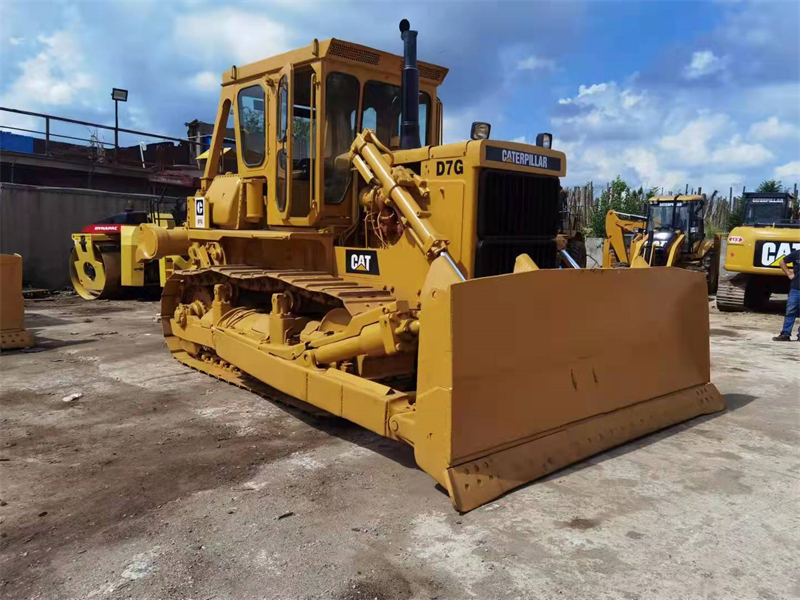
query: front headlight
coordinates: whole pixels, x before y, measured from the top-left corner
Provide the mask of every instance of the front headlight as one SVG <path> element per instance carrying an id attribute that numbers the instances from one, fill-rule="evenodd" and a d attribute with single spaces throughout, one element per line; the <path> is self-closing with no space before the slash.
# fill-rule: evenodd
<path id="1" fill-rule="evenodd" d="M 470 136 L 472 140 L 480 140 L 489 139 L 491 129 L 491 125 L 489 123 L 481 122 L 473 122 L 471 128 L 471 132 Z"/>

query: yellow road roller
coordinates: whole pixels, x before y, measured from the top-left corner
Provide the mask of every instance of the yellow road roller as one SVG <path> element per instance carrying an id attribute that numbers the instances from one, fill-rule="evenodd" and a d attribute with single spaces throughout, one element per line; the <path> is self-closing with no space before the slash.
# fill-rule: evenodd
<path id="1" fill-rule="evenodd" d="M 140 288 L 158 286 L 162 287 L 175 267 L 187 267 L 188 263 L 184 256 L 187 244 L 182 248 L 178 247 L 176 254 L 165 256 L 159 260 L 139 262 L 136 258 L 140 226 L 145 224 L 167 229 L 174 229 L 176 225 L 175 219 L 171 213 L 140 211 L 126 211 L 103 219 L 86 227 L 80 232 L 72 235 L 73 244 L 69 265 L 71 282 L 78 295 L 87 300 L 104 299 L 116 297 L 125 289 Z"/>

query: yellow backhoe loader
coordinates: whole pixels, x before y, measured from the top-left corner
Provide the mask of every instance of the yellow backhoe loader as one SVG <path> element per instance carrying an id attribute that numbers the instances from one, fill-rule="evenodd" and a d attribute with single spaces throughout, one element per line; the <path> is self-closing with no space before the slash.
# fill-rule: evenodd
<path id="1" fill-rule="evenodd" d="M 716 294 L 719 278 L 719 258 L 722 239 L 718 233 L 711 239 L 706 239 L 703 215 L 706 200 L 704 195 L 677 195 L 672 196 L 655 196 L 649 199 L 647 220 L 642 227 L 642 216 L 634 215 L 615 216 L 614 211 L 609 211 L 606 220 L 606 240 L 604 244 L 604 267 L 622 267 L 643 268 L 656 266 L 677 267 L 703 273 L 706 279 L 708 295 Z M 626 230 L 634 233 L 627 250 L 623 235 Z M 611 264 L 615 254 L 617 259 L 627 254 L 627 259 Z"/>
<path id="2" fill-rule="evenodd" d="M 785 294 L 789 292 L 790 281 L 783 273 L 779 266 L 781 259 L 792 251 L 800 248 L 800 218 L 793 197 L 787 193 L 763 193 L 755 192 L 744 194 L 744 224 L 733 229 L 728 236 L 725 260 L 725 269 L 738 274 L 728 281 L 723 282 L 717 296 L 717 308 L 722 311 L 764 310 L 772 294 Z"/>
<path id="3" fill-rule="evenodd" d="M 163 286 L 175 267 L 184 268 L 189 266 L 186 256 L 188 245 L 185 233 L 175 231 L 173 246 L 174 253 L 161 257 L 158 261 L 138 260 L 136 253 L 138 245 L 139 225 L 144 224 L 169 229 L 174 229 L 176 224 L 174 214 L 151 211 L 127 211 L 110 216 L 84 228 L 81 232 L 72 235 L 73 243 L 69 265 L 71 282 L 78 295 L 87 300 L 114 298 L 124 289 Z M 176 243 L 183 236 L 183 243 Z"/>
<path id="4" fill-rule="evenodd" d="M 606 235 L 603 245 L 603 268 L 613 268 L 623 266 L 630 266 L 630 248 L 633 237 L 647 228 L 647 217 L 609 210 L 607 214 L 605 223 Z"/>
<path id="5" fill-rule="evenodd" d="M 189 269 L 175 270 L 164 289 L 160 316 L 169 351 L 182 363 L 241 386 L 257 380 L 381 435 L 413 446 L 417 464 L 445 488 L 458 511 L 470 510 L 523 484 L 606 449 L 698 415 L 723 410 L 724 401 L 710 380 L 708 315 L 704 277 L 681 269 L 580 270 L 567 250 L 558 248 L 560 178 L 566 174 L 566 155 L 552 148 L 551 134 L 539 134 L 536 145 L 491 140 L 487 123 L 474 123 L 469 142 L 441 144 L 443 108 L 436 93 L 448 70 L 416 59 L 416 34 L 402 21 L 403 57 L 333 39 L 225 72 L 210 153 L 201 187 L 188 204 Z M 176 230 L 143 229 L 140 253 L 152 259 L 167 253 Z M 229 111 L 235 119 L 237 172 L 217 175 Z M 612 312 L 625 315 L 626 328 L 604 316 Z"/>

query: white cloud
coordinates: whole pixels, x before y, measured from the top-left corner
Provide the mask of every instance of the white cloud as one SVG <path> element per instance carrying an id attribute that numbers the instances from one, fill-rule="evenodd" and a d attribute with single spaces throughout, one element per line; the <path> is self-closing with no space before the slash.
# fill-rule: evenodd
<path id="1" fill-rule="evenodd" d="M 566 116 L 557 116 L 552 119 L 553 126 L 569 138 L 577 137 L 587 130 L 599 135 L 608 133 L 613 131 L 615 135 L 621 132 L 632 131 L 648 123 L 654 123 L 657 115 L 653 114 L 646 91 L 636 91 L 630 88 L 622 88 L 614 81 L 589 85 L 580 85 L 577 96 L 559 99 L 558 104 L 564 108 Z"/>
<path id="2" fill-rule="evenodd" d="M 174 39 L 179 50 L 189 55 L 198 55 L 204 60 L 217 63 L 224 61 L 242 65 L 282 53 L 292 48 L 291 34 L 287 26 L 280 22 L 269 18 L 258 12 L 242 10 L 235 8 L 222 8 L 212 12 L 204 11 L 182 17 L 175 20 Z M 187 32 L 196 32 L 200 37 L 198 43 L 187 43 Z"/>
<path id="3" fill-rule="evenodd" d="M 25 37 L 10 37 L 8 41 L 10 45 L 14 46 L 18 46 L 24 43 L 26 39 Z"/>
<path id="4" fill-rule="evenodd" d="M 761 165 L 773 158 L 773 153 L 758 143 L 746 143 L 739 134 L 735 134 L 727 142 L 719 139 L 736 127 L 727 115 L 720 113 L 709 113 L 705 112 L 687 124 L 676 134 L 662 136 L 658 143 L 660 148 L 674 154 L 674 161 L 687 161 L 697 165 L 704 165 L 713 163 L 734 166 L 756 166 Z"/>
<path id="5" fill-rule="evenodd" d="M 726 59 L 716 56 L 713 51 L 708 50 L 694 52 L 690 63 L 684 67 L 684 76 L 688 79 L 698 79 L 722 71 L 726 65 Z"/>
<path id="6" fill-rule="evenodd" d="M 193 89 L 200 91 L 210 91 L 218 89 L 221 84 L 221 74 L 210 71 L 202 71 L 189 78 L 187 82 Z"/>
<path id="7" fill-rule="evenodd" d="M 39 107 L 66 106 L 79 101 L 85 103 L 84 92 L 92 89 L 95 85 L 95 78 L 87 66 L 85 57 L 80 45 L 80 38 L 69 31 L 59 31 L 50 36 L 41 35 L 36 38 L 40 48 L 36 54 L 18 64 L 20 74 L 0 100 L 3 105 L 27 109 Z"/>
<path id="8" fill-rule="evenodd" d="M 681 170 L 663 170 L 658 157 L 654 150 L 640 146 L 627 149 L 624 153 L 624 161 L 631 167 L 645 187 L 660 186 L 668 188 L 675 188 L 686 181 L 688 176 L 686 172 Z"/>
<path id="9" fill-rule="evenodd" d="M 756 143 L 748 143 L 743 141 L 741 136 L 737 134 L 732 137 L 729 142 L 718 146 L 712 153 L 710 158 L 711 162 L 733 166 L 755 166 L 762 165 L 770 160 L 774 157 L 773 153 L 760 144 Z"/>
<path id="10" fill-rule="evenodd" d="M 687 161 L 695 163 L 704 163 L 709 161 L 710 154 L 708 146 L 711 141 L 729 129 L 729 116 L 722 114 L 710 114 L 706 113 L 691 121 L 676 133 L 663 136 L 658 142 L 659 147 L 676 155 Z"/>
<path id="11" fill-rule="evenodd" d="M 552 118 L 553 128 L 560 149 L 569 146 L 567 184 L 579 184 L 589 179 L 597 183 L 610 181 L 618 175 L 632 185 L 663 187 L 665 191 L 681 189 L 687 184 L 712 191 L 742 184 L 751 179 L 763 180 L 772 172 L 780 147 L 773 148 L 754 133 L 762 130 L 774 136 L 776 127 L 782 132 L 790 128 L 784 121 L 766 118 L 750 131 L 725 111 L 693 108 L 698 104 L 697 95 L 688 93 L 667 96 L 636 86 L 636 80 L 630 80 L 624 88 L 613 81 L 579 86 L 577 95 L 559 100 L 555 110 L 560 115 Z"/>
<path id="12" fill-rule="evenodd" d="M 556 62 L 552 59 L 535 55 L 532 55 L 522 60 L 518 61 L 516 66 L 517 70 L 525 70 L 534 71 L 539 70 L 552 72 L 556 71 Z"/>
<path id="13" fill-rule="evenodd" d="M 750 128 L 749 133 L 750 138 L 762 140 L 768 140 L 797 137 L 800 136 L 800 132 L 797 126 L 790 123 L 782 122 L 775 116 L 771 116 L 767 120 L 754 123 Z"/>
<path id="14" fill-rule="evenodd" d="M 512 142 L 525 144 L 528 143 L 526 139 L 526 136 L 522 135 L 524 136 L 519 136 L 514 138 L 511 140 Z"/>
<path id="15" fill-rule="evenodd" d="M 472 122 L 482 120 L 477 118 L 477 111 L 470 109 L 458 112 L 452 111 L 445 111 L 443 119 L 443 142 L 446 144 L 460 142 L 469 139 L 470 131 Z"/>
<path id="16" fill-rule="evenodd" d="M 786 164 L 779 166 L 774 169 L 774 178 L 793 180 L 795 181 L 800 180 L 800 161 L 793 161 Z"/>

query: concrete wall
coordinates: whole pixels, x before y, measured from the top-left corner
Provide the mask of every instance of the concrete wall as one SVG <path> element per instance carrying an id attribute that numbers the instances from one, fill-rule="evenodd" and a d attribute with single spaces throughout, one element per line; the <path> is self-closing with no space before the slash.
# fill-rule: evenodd
<path id="1" fill-rule="evenodd" d="M 153 196 L 67 188 L 57 188 L 0 183 L 0 253 L 19 253 L 23 258 L 23 280 L 25 285 L 53 289 L 58 289 L 70 286 L 68 262 L 72 246 L 71 234 L 82 230 L 85 226 L 105 217 L 130 209 L 146 211 Z M 169 199 L 170 204 L 177 199 Z"/>
<path id="2" fill-rule="evenodd" d="M 590 237 L 586 239 L 587 261 L 587 268 L 602 268 L 602 258 L 603 238 Z"/>

